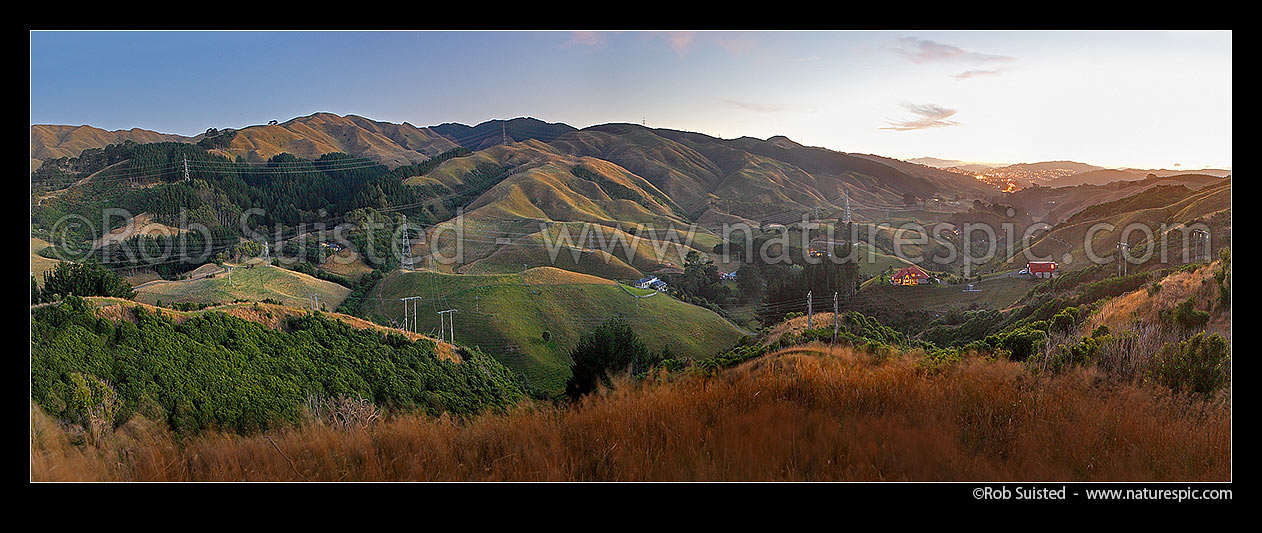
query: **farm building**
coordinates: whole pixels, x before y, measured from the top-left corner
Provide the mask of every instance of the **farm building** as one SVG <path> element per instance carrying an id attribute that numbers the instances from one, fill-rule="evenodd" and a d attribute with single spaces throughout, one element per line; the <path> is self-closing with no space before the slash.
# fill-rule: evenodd
<path id="1" fill-rule="evenodd" d="M 1059 275 L 1058 264 L 1052 261 L 1040 261 L 1038 262 L 1029 262 L 1026 267 L 1026 271 L 1032 278 L 1051 278 Z"/>
<path id="2" fill-rule="evenodd" d="M 890 278 L 891 284 L 900 285 L 917 285 L 928 282 L 934 279 L 922 269 L 914 265 L 908 266 L 894 273 Z"/>
<path id="3" fill-rule="evenodd" d="M 646 289 L 652 287 L 656 283 L 660 283 L 659 277 L 653 276 L 647 276 L 649 277 L 642 278 L 636 281 L 633 285 L 637 288 Z"/>

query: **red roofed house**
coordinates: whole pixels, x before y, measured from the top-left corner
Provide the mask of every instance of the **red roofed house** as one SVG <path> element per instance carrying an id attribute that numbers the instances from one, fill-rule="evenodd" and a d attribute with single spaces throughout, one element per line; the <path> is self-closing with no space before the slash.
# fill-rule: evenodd
<path id="1" fill-rule="evenodd" d="M 915 285 L 932 280 L 928 274 L 920 268 L 913 265 L 904 268 L 894 273 L 890 279 L 891 283 L 897 285 Z"/>
<path id="2" fill-rule="evenodd" d="M 1041 261 L 1037 262 L 1029 262 L 1027 265 L 1027 271 L 1030 276 L 1036 278 L 1050 278 L 1058 275 L 1058 263 L 1050 261 Z"/>

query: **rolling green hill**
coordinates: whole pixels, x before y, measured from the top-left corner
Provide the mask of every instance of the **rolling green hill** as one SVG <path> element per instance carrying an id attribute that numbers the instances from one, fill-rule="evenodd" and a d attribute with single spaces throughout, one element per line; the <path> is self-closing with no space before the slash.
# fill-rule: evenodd
<path id="1" fill-rule="evenodd" d="M 52 246 L 49 242 L 35 237 L 31 237 L 30 270 L 31 274 L 36 278 L 38 284 L 42 286 L 44 274 L 56 268 L 60 260 L 45 257 L 39 254 L 41 251 Z"/>
<path id="2" fill-rule="evenodd" d="M 270 265 L 258 265 L 253 267 L 239 266 L 233 268 L 230 282 L 225 272 L 198 279 L 173 281 L 159 280 L 140 285 L 135 288 L 137 293 L 136 300 L 144 303 L 153 304 L 160 300 L 164 304 L 188 302 L 218 304 L 229 303 L 239 299 L 258 301 L 271 298 L 287 306 L 310 307 L 309 294 L 318 294 L 320 304 L 330 310 L 336 309 L 351 291 L 346 287 L 305 274 Z"/>
<path id="3" fill-rule="evenodd" d="M 552 268 L 533 268 L 520 273 L 492 275 L 453 275 L 430 272 L 395 272 L 383 279 L 368 295 L 364 306 L 367 318 L 380 323 L 402 323 L 404 312 L 401 297 L 419 296 L 417 331 L 437 336 L 440 320 L 437 310 L 456 309 L 454 323 L 456 343 L 479 347 L 515 370 L 524 374 L 535 388 L 549 392 L 560 392 L 569 376 L 569 352 L 584 332 L 614 316 L 624 317 L 653 351 L 668 348 L 680 357 L 706 357 L 727 348 L 742 335 L 738 329 L 713 312 L 674 299 L 664 294 L 637 299 L 609 280 Z"/>

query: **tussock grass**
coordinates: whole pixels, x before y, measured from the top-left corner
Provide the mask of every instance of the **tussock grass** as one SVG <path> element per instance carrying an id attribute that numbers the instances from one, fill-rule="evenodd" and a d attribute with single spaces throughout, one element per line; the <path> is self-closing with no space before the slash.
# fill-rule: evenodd
<path id="1" fill-rule="evenodd" d="M 31 474 L 35 480 L 309 480 L 542 481 L 739 480 L 760 481 L 1161 480 L 1196 481 L 1231 480 L 1230 406 L 1181 397 L 1152 388 L 1106 382 L 1087 369 L 1055 377 L 1034 378 L 1015 363 L 968 360 L 936 373 L 925 373 L 911 356 L 896 356 L 880 362 L 845 348 L 801 345 L 712 376 L 656 377 L 637 384 L 625 379 L 614 389 L 567 408 L 529 402 L 507 413 L 489 413 L 466 420 L 399 415 L 365 429 L 341 429 L 317 423 L 256 436 L 206 434 L 180 444 L 145 420 L 132 420 L 98 448 L 74 446 L 43 413 L 33 413 Z"/>

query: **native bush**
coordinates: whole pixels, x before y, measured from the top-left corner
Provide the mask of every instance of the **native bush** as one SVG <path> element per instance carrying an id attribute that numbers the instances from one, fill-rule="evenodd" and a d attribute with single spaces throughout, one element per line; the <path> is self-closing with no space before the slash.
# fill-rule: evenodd
<path id="1" fill-rule="evenodd" d="M 1229 384 L 1230 380 L 1230 345 L 1226 338 L 1218 334 L 1207 335 L 1203 331 L 1190 339 L 1175 344 L 1170 342 L 1164 346 L 1156 359 L 1151 377 L 1159 383 L 1176 391 L 1182 391 L 1207 396 Z"/>

